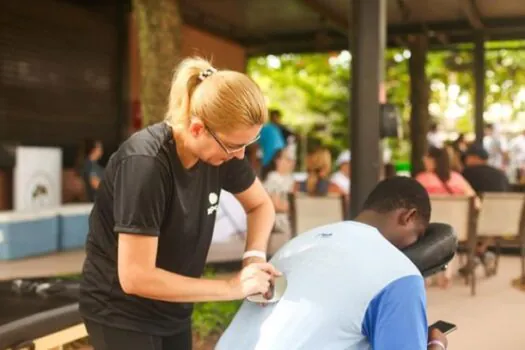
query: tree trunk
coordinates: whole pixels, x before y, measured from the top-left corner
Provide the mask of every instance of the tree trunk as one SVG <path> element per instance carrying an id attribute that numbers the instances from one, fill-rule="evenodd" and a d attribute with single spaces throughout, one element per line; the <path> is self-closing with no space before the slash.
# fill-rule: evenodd
<path id="1" fill-rule="evenodd" d="M 422 159 L 426 152 L 428 146 L 426 137 L 429 127 L 430 116 L 428 108 L 429 102 L 430 87 L 425 71 L 427 59 L 428 47 L 428 40 L 425 34 L 412 37 L 409 41 L 409 46 L 411 54 L 409 61 L 410 87 L 411 116 L 410 119 L 410 138 L 412 147 L 411 154 L 412 176 L 423 170 L 423 163 Z"/>
<path id="2" fill-rule="evenodd" d="M 140 95 L 144 127 L 164 119 L 167 107 L 170 86 L 173 70 L 181 55 L 181 42 L 182 20 L 180 16 L 177 0 L 133 0 L 133 8 L 137 22 L 139 41 L 141 78 Z"/>

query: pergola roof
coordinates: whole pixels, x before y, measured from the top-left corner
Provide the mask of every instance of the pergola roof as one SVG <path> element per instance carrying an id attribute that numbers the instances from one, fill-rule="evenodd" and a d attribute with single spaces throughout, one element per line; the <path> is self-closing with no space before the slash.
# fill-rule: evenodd
<path id="1" fill-rule="evenodd" d="M 348 32 L 352 0 L 178 0 L 184 21 L 189 24 L 200 29 L 223 36 L 240 44 L 246 48 L 249 55 L 295 52 L 312 52 L 348 49 Z M 482 32 L 487 40 L 500 40 L 525 38 L 525 1 L 521 0 L 387 0 L 388 46 L 403 46 L 409 35 L 425 33 L 429 36 L 432 46 L 445 46 L 472 41 L 476 32 Z"/>

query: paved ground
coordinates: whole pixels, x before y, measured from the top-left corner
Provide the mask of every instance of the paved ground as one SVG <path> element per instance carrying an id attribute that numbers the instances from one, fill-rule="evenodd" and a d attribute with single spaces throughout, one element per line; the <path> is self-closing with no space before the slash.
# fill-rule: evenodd
<path id="1" fill-rule="evenodd" d="M 451 287 L 445 291 L 435 287 L 428 289 L 428 314 L 430 323 L 440 319 L 457 324 L 458 330 L 449 335 L 449 350 L 521 350 L 525 349 L 525 293 L 516 289 L 511 286 L 511 280 L 518 277 L 520 269 L 519 258 L 502 258 L 498 275 L 487 279 L 480 276 L 476 296 L 470 296 L 470 288 L 466 286 L 462 280 L 455 280 Z"/>
<path id="2" fill-rule="evenodd" d="M 519 259 L 514 257 L 504 257 L 501 262 L 499 274 L 487 280 L 481 276 L 478 285 L 478 292 L 475 297 L 471 297 L 469 288 L 465 286 L 463 280 L 456 279 L 448 290 L 442 290 L 436 287 L 428 288 L 428 314 L 430 323 L 440 319 L 454 323 L 458 325 L 458 330 L 451 334 L 449 338 L 449 350 L 525 350 L 525 293 L 511 287 L 511 280 L 519 275 L 520 268 Z M 80 270 L 84 255 L 83 251 L 75 251 L 56 255 L 10 262 L 0 262 L 0 280 L 21 277 L 28 277 L 45 275 L 74 273 Z"/>

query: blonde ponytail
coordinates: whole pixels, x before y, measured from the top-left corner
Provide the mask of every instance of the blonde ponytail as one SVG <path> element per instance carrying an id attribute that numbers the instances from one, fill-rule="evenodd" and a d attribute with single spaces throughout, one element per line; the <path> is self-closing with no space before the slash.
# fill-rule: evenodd
<path id="1" fill-rule="evenodd" d="M 255 82 L 247 76 L 239 72 L 224 70 L 217 71 L 210 62 L 202 58 L 196 57 L 184 59 L 177 68 L 172 81 L 168 110 L 166 116 L 166 121 L 173 126 L 187 126 L 191 117 L 201 118 L 206 125 L 218 131 L 226 131 L 241 127 L 248 127 L 265 124 L 267 117 L 267 109 L 263 94 Z"/>
<path id="2" fill-rule="evenodd" d="M 196 57 L 197 58 L 185 58 L 178 66 L 173 77 L 171 86 L 168 111 L 167 110 L 166 120 L 173 126 L 186 126 L 189 121 L 191 101 L 191 97 L 193 94 L 195 89 L 201 81 L 199 77 L 202 72 L 213 68 L 210 62 L 204 59 Z"/>

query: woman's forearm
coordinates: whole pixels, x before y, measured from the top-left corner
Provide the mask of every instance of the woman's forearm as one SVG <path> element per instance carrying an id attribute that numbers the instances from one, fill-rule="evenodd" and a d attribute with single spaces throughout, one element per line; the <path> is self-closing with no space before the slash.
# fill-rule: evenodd
<path id="1" fill-rule="evenodd" d="M 123 288 L 126 293 L 135 295 L 147 298 L 170 302 L 196 302 L 219 301 L 239 299 L 242 296 L 237 295 L 228 281 L 224 280 L 216 280 L 193 278 L 180 275 L 159 268 L 155 268 L 150 270 L 144 270 L 136 271 L 132 284 Z"/>
<path id="2" fill-rule="evenodd" d="M 246 250 L 255 250 L 266 251 L 269 239 L 275 220 L 275 209 L 269 197 L 268 200 L 251 211 L 247 215 L 247 231 Z"/>

